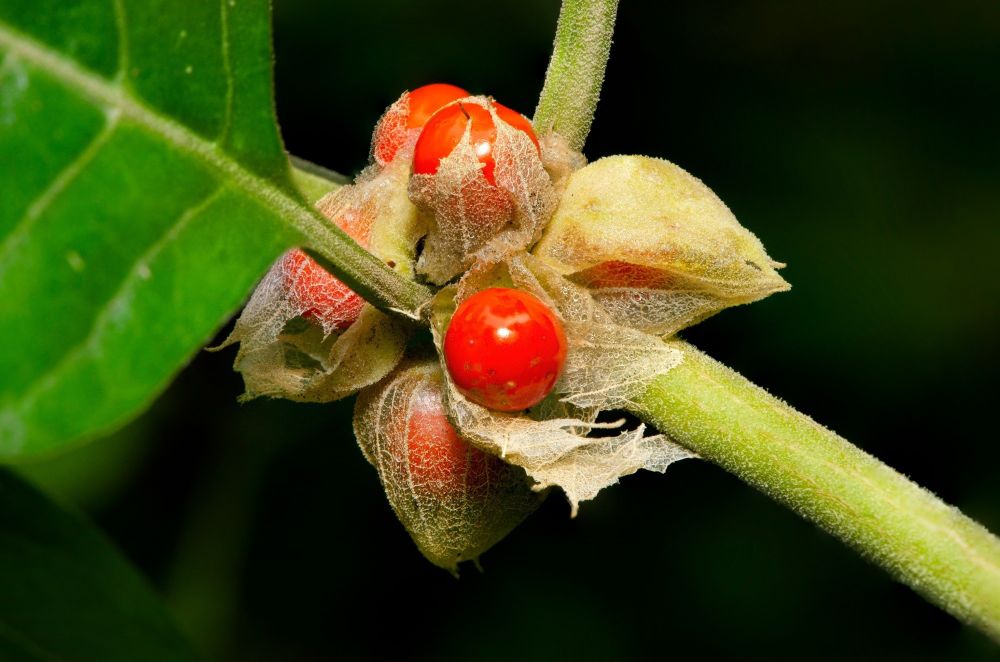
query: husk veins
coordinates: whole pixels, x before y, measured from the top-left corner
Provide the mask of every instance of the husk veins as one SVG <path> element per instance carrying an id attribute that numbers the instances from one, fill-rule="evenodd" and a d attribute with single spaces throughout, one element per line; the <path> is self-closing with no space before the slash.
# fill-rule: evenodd
<path id="1" fill-rule="evenodd" d="M 636 156 L 607 157 L 590 164 L 557 133 L 540 136 L 541 156 L 529 137 L 499 119 L 489 97 L 470 97 L 461 101 L 488 109 L 496 127 L 494 186 L 485 179 L 467 127 L 464 137 L 433 175 L 409 174 L 417 131 L 405 128 L 408 103 L 405 93 L 380 119 L 372 151 L 373 164 L 351 185 L 327 197 L 317 206 L 336 223 L 348 210 L 371 223 L 360 230 L 372 251 L 405 274 L 442 286 L 426 310 L 439 360 L 403 359 L 409 328 L 368 306 L 345 331 L 333 320 L 304 320 L 302 305 L 286 287 L 288 256 L 279 261 L 258 287 L 227 343 L 241 342 L 235 365 L 247 381 L 247 397 L 262 395 L 326 402 L 361 390 L 355 410 L 355 431 L 366 458 L 375 466 L 393 508 L 425 557 L 454 572 L 459 561 L 473 559 L 501 538 L 538 505 L 538 493 L 554 486 L 564 490 L 575 516 L 580 503 L 639 469 L 662 472 L 675 461 L 697 456 L 660 434 L 647 434 L 644 425 L 625 430 L 623 421 L 597 423 L 600 412 L 628 408 L 656 377 L 679 365 L 684 355 L 661 339 L 730 305 L 753 301 L 788 288 L 760 243 L 704 184 L 668 161 Z M 546 302 L 563 322 L 569 346 L 565 368 L 552 393 L 536 407 L 521 413 L 494 412 L 465 399 L 442 368 L 442 339 L 455 307 L 473 293 L 493 286 L 522 288 Z M 470 451 L 439 466 L 414 456 L 413 425 L 429 408 L 444 413 Z M 392 141 L 388 152 L 378 151 L 380 137 Z"/>
<path id="2" fill-rule="evenodd" d="M 561 203 L 533 253 L 574 282 L 587 288 L 597 302 L 615 319 L 628 326 L 660 336 L 668 336 L 727 307 L 754 301 L 790 287 L 775 270 L 783 265 L 769 258 L 759 240 L 738 222 L 724 203 L 704 183 L 668 161 L 640 156 L 612 156 L 594 162 L 570 175 Z"/>
<path id="3" fill-rule="evenodd" d="M 410 197 L 427 218 L 429 229 L 417 267 L 417 272 L 439 286 L 477 264 L 492 264 L 525 250 L 539 238 L 557 203 L 556 186 L 546 170 L 534 144 L 525 133 L 512 127 L 498 116 L 490 99 L 485 97 L 470 97 L 455 103 L 480 106 L 488 111 L 496 128 L 496 138 L 493 148 L 495 186 L 487 180 L 471 139 L 471 121 L 467 124 L 465 134 L 448 157 L 442 158 L 436 174 L 412 174 L 409 185 Z"/>
<path id="4" fill-rule="evenodd" d="M 588 436 L 594 429 L 619 429 L 622 424 L 595 424 L 599 411 L 624 408 L 656 376 L 677 365 L 683 356 L 655 337 L 615 324 L 582 288 L 567 281 L 536 258 L 523 253 L 494 268 L 505 275 L 477 274 L 477 283 L 484 286 L 503 279 L 547 302 L 563 321 L 569 345 L 566 367 L 554 390 L 542 404 L 526 414 L 514 414 L 489 410 L 466 399 L 446 376 L 446 399 L 450 416 L 460 432 L 476 446 L 525 469 L 539 490 L 558 485 L 566 494 L 575 516 L 580 502 L 593 498 L 601 489 L 640 469 L 664 471 L 671 462 L 694 455 L 660 435 L 646 436 L 644 426 L 612 436 Z M 440 353 L 444 331 L 460 290 L 452 286 L 439 292 L 432 310 L 435 343 Z M 465 297 L 477 290 L 467 282 Z"/>
<path id="5" fill-rule="evenodd" d="M 442 373 L 437 361 L 431 359 L 405 363 L 380 383 L 363 391 L 355 403 L 354 432 L 366 458 L 376 468 L 390 504 L 420 550 L 433 563 L 456 574 L 459 562 L 478 559 L 479 555 L 504 537 L 540 504 L 545 495 L 533 490 L 523 470 L 481 451 L 449 434 L 442 399 Z M 446 421 L 444 426 L 435 424 L 436 420 Z"/>
<path id="6" fill-rule="evenodd" d="M 309 268 L 308 263 L 294 259 L 292 250 L 280 258 L 261 281 L 222 347 L 239 342 L 235 368 L 243 374 L 246 390 L 243 399 L 264 396 L 311 402 L 328 402 L 348 396 L 386 376 L 402 358 L 411 329 L 409 325 L 365 304 L 354 322 L 337 318 L 335 309 L 321 311 L 310 320 L 303 317 L 312 306 L 292 287 L 293 269 Z M 340 188 L 318 201 L 317 208 L 335 223 L 349 218 L 354 225 L 348 232 L 403 275 L 413 276 L 413 251 L 423 231 L 421 219 L 406 196 L 407 169 L 402 162 L 382 169 L 374 165 L 362 173 L 354 184 Z"/>

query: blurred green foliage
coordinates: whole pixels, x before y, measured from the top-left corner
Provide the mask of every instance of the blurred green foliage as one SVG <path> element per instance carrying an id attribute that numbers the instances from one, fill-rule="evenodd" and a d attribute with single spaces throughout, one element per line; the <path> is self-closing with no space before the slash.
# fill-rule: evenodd
<path id="1" fill-rule="evenodd" d="M 7 467 L 0 467 L 0 615 L 0 659 L 9 662 L 38 662 L 42 660 L 89 660 L 105 662 L 128 662 L 138 659 L 150 662 L 187 662 L 199 658 L 191 644 L 179 631 L 171 614 L 139 573 L 80 515 L 62 508 Z"/>
<path id="2" fill-rule="evenodd" d="M 485 574 L 468 567 L 459 582 L 422 560 L 391 511 L 351 435 L 349 402 L 323 406 L 259 401 L 237 406 L 241 385 L 225 353 L 200 355 L 149 414 L 130 428 L 147 444 L 126 473 L 105 466 L 103 480 L 121 480 L 115 500 L 94 503 L 92 511 L 111 536 L 172 599 L 180 617 L 206 648 L 224 659 L 631 659 L 692 655 L 747 659 L 992 659 L 998 652 L 986 639 L 952 620 L 813 527 L 707 463 L 681 462 L 666 474 L 629 477 L 568 520 L 568 507 L 557 497 L 484 558 Z M 984 2 L 741 2 L 623 2 L 603 98 L 586 152 L 593 158 L 614 153 L 641 153 L 668 158 L 705 180 L 787 268 L 793 291 L 713 317 L 685 337 L 996 530 L 1000 528 L 995 402 L 1000 283 L 994 272 L 1000 250 L 1000 3 Z M 289 151 L 348 174 L 364 166 L 372 123 L 401 90 L 435 80 L 451 81 L 531 114 L 541 83 L 559 4 L 527 0 L 472 5 L 441 0 L 334 3 L 275 1 L 277 105 Z"/>

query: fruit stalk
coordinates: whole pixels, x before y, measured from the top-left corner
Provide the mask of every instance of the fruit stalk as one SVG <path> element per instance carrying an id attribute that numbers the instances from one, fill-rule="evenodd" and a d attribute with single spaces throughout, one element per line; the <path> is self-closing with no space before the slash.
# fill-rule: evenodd
<path id="1" fill-rule="evenodd" d="M 395 273 L 340 229 L 331 224 L 325 227 L 316 222 L 306 226 L 297 226 L 302 232 L 307 241 L 304 251 L 326 270 L 344 283 L 353 291 L 380 310 L 412 320 L 419 320 L 421 307 L 430 299 L 430 290 Z"/>
<path id="2" fill-rule="evenodd" d="M 684 362 L 656 379 L 634 406 L 635 413 L 683 445 L 730 472 L 848 544 L 938 606 L 1000 642 L 1000 540 L 976 522 L 889 467 L 685 342 L 675 340 L 668 343 L 684 352 Z"/>
<path id="3" fill-rule="evenodd" d="M 581 150 L 590 128 L 599 97 L 610 49 L 617 10 L 618 0 L 564 0 L 561 7 L 552 54 L 547 70 L 543 87 L 533 121 L 537 132 L 541 135 L 554 131 L 564 137 L 573 149 Z"/>
<path id="4" fill-rule="evenodd" d="M 367 301 L 381 310 L 412 320 L 419 319 L 421 307 L 431 298 L 430 290 L 395 273 L 372 254 L 334 224 L 317 222 L 319 214 L 290 218 L 289 222 L 306 238 L 304 250 L 327 271 L 342 281 Z M 347 183 L 347 178 L 296 157 L 291 157 L 294 180 L 302 195 L 310 202 L 314 202 L 324 194 Z"/>

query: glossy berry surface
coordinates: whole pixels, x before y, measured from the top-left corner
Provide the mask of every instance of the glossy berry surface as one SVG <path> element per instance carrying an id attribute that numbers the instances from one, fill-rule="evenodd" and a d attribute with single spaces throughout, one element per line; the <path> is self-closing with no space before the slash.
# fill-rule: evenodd
<path id="1" fill-rule="evenodd" d="M 567 342 L 561 322 L 549 307 L 529 293 L 508 288 L 492 288 L 476 293 L 459 305 L 446 331 L 444 342 L 445 361 L 451 378 L 460 392 L 470 400 L 490 409 L 502 411 L 519 411 L 537 404 L 552 390 L 564 367 L 567 351 Z"/>
<path id="2" fill-rule="evenodd" d="M 435 384 L 434 388 L 423 389 L 411 402 L 407 422 L 407 438 L 408 472 L 413 485 L 440 497 L 467 495 L 488 486 L 507 467 L 502 460 L 477 449 L 462 438 L 447 418 L 440 393 L 440 385 Z"/>
<path id="3" fill-rule="evenodd" d="M 376 128 L 373 151 L 376 161 L 383 165 L 393 160 L 397 152 L 407 140 L 408 131 L 422 128 L 436 111 L 448 104 L 459 99 L 470 96 L 469 92 L 457 86 L 444 83 L 432 83 L 406 93 L 406 103 L 407 113 L 403 114 L 389 114 Z"/>
<path id="4" fill-rule="evenodd" d="M 470 96 L 469 92 L 457 86 L 444 83 L 435 83 L 422 86 L 410 92 L 408 98 L 409 112 L 407 118 L 407 128 L 420 128 L 424 126 L 435 112 L 453 101 Z"/>
<path id="5" fill-rule="evenodd" d="M 413 171 L 418 174 L 433 174 L 437 172 L 441 160 L 449 155 L 462 139 L 467 125 L 471 122 L 470 136 L 473 147 L 479 160 L 483 165 L 483 174 L 489 183 L 495 185 L 495 162 L 493 151 L 498 131 L 488 110 L 479 104 L 459 102 L 446 106 L 435 113 L 425 125 L 417 141 L 414 154 Z M 522 115 L 499 103 L 494 103 L 493 107 L 499 118 L 516 129 L 525 133 L 530 137 L 536 148 L 540 150 L 538 141 L 530 122 Z"/>

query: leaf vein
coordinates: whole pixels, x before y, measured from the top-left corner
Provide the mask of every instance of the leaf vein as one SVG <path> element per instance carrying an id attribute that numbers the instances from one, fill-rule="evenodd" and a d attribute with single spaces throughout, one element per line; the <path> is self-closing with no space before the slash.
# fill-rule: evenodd
<path id="1" fill-rule="evenodd" d="M 0 47 L 7 47 L 28 62 L 99 105 L 120 110 L 123 117 L 203 164 L 231 186 L 259 205 L 262 211 L 271 212 L 288 232 L 289 247 L 296 245 L 310 247 L 336 267 L 339 277 L 354 287 L 358 293 L 380 308 L 413 319 L 420 319 L 419 308 L 430 295 L 428 289 L 400 277 L 375 256 L 359 247 L 348 235 L 331 223 L 303 199 L 289 181 L 276 182 L 256 174 L 241 163 L 218 142 L 200 136 L 178 119 L 167 116 L 148 106 L 130 90 L 86 69 L 64 55 L 0 20 Z M 287 174 L 287 159 L 283 164 Z M 330 262 L 333 253 L 338 257 Z"/>
<path id="2" fill-rule="evenodd" d="M 196 158 L 266 208 L 293 223 L 298 230 L 314 243 L 322 243 L 318 240 L 329 235 L 329 224 L 314 210 L 299 199 L 296 194 L 250 172 L 222 149 L 218 143 L 201 137 L 176 120 L 160 114 L 145 105 L 129 91 L 81 67 L 71 60 L 26 36 L 0 21 L 0 44 L 12 50 L 20 57 L 90 98 L 98 105 L 118 109 L 122 115 L 137 125 L 160 137 L 178 149 Z"/>
<path id="3" fill-rule="evenodd" d="M 2 283 L 8 256 L 17 245 L 19 239 L 28 232 L 45 212 L 92 161 L 110 139 L 118 125 L 119 113 L 111 112 L 102 128 L 76 158 L 64 167 L 53 179 L 51 184 L 33 202 L 0 244 L 0 283 Z"/>
<path id="4" fill-rule="evenodd" d="M 148 278 L 148 264 L 153 260 L 200 214 L 214 203 L 226 190 L 225 186 L 221 186 L 214 191 L 182 212 L 174 223 L 170 224 L 166 232 L 153 243 L 136 260 L 118 288 L 100 309 L 87 336 L 64 354 L 63 358 L 50 369 L 36 378 L 25 390 L 19 404 L 15 404 L 12 408 L 23 412 L 32 406 L 40 395 L 52 387 L 61 375 L 93 349 L 92 345 L 100 338 L 121 305 L 131 293 L 130 291 L 137 282 Z"/>
<path id="5" fill-rule="evenodd" d="M 219 134 L 218 142 L 225 143 L 231 129 L 234 99 L 234 81 L 230 51 L 229 14 L 227 7 L 227 0 L 220 0 L 221 26 L 221 43 L 223 63 L 226 82 L 226 92 L 223 124 Z"/>
<path id="6" fill-rule="evenodd" d="M 129 49 L 127 27 L 127 19 L 123 3 L 123 0 L 113 0 L 113 5 L 116 29 L 118 37 L 117 70 L 118 68 L 116 79 L 118 83 L 123 83 L 127 80 L 129 64 Z"/>

